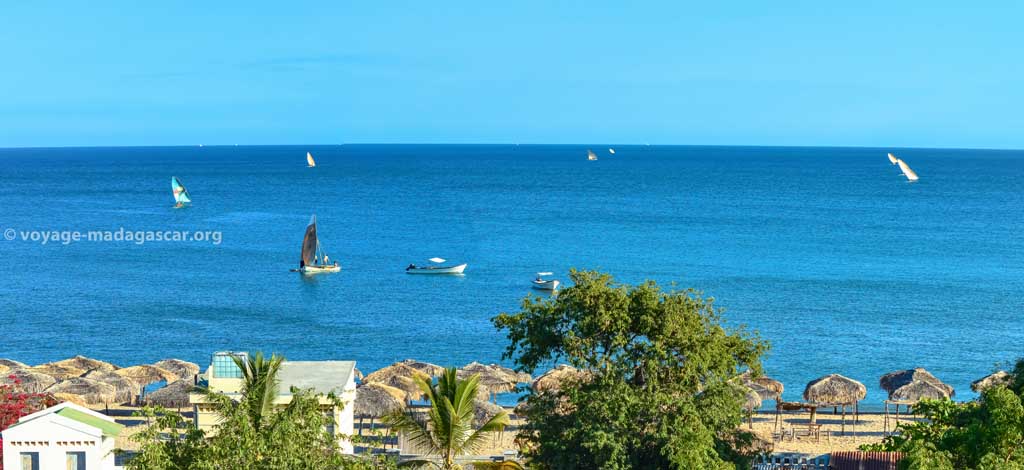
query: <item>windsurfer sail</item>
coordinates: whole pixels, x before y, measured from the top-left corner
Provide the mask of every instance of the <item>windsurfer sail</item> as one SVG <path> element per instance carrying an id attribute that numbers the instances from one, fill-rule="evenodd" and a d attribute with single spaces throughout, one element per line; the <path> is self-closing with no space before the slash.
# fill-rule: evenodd
<path id="1" fill-rule="evenodd" d="M 171 182 L 172 192 L 176 202 L 175 207 L 181 208 L 186 204 L 190 204 L 192 201 L 187 190 L 177 177 L 171 176 Z"/>

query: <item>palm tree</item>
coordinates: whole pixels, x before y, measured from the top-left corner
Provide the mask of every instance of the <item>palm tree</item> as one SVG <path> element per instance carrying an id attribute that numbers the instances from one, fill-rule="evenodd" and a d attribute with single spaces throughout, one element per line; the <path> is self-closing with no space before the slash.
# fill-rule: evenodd
<path id="1" fill-rule="evenodd" d="M 243 403 L 253 430 L 260 431 L 265 428 L 265 419 L 269 418 L 273 412 L 274 402 L 278 395 L 279 387 L 279 381 L 277 375 L 284 358 L 273 353 L 268 359 L 260 351 L 245 358 L 231 357 L 242 372 L 243 382 L 241 389 L 241 402 L 237 403 L 220 394 L 207 389 L 203 390 L 208 400 L 222 408 L 222 415 L 230 415 L 224 407 L 234 409 Z"/>
<path id="2" fill-rule="evenodd" d="M 416 460 L 403 463 L 403 466 L 432 466 L 442 470 L 455 470 L 460 468 L 454 461 L 456 457 L 473 453 L 482 447 L 488 433 L 501 431 L 510 423 L 508 414 L 503 411 L 492 417 L 477 429 L 473 428 L 475 406 L 474 400 L 477 395 L 479 376 L 474 375 L 464 380 L 458 380 L 456 368 L 449 368 L 439 377 L 436 386 L 420 376 L 414 379 L 430 403 L 425 419 L 412 412 L 396 412 L 385 419 L 391 428 L 403 433 L 417 448 L 426 449 L 426 454 L 440 456 L 440 463 L 429 460 Z"/>

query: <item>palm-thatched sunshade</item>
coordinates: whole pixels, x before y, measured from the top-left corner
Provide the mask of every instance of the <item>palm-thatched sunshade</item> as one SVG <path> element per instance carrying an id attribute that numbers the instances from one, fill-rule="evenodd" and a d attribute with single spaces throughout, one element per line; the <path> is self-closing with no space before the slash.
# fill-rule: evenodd
<path id="1" fill-rule="evenodd" d="M 363 384 L 374 383 L 379 383 L 399 389 L 406 393 L 406 399 L 411 400 L 418 399 L 423 396 L 423 392 L 417 384 L 414 378 L 419 378 L 429 382 L 430 378 L 427 374 L 400 363 L 396 363 L 365 376 L 362 380 Z"/>
<path id="2" fill-rule="evenodd" d="M 880 387 L 889 393 L 890 399 L 900 400 L 892 395 L 898 389 L 917 381 L 930 383 L 943 390 L 947 398 L 954 396 L 955 392 L 952 387 L 944 383 L 926 370 L 922 368 L 916 368 L 891 372 L 882 376 L 879 381 Z"/>
<path id="3" fill-rule="evenodd" d="M 495 416 L 505 411 L 503 407 L 486 400 L 474 400 L 474 417 L 473 422 L 474 426 L 482 426 Z"/>
<path id="4" fill-rule="evenodd" d="M 134 381 L 142 387 L 155 383 L 163 381 L 169 383 L 178 380 L 178 376 L 171 372 L 155 366 L 149 365 L 137 365 L 116 370 L 112 372 Z"/>
<path id="5" fill-rule="evenodd" d="M 491 394 L 505 393 L 514 391 L 518 383 L 529 382 L 530 379 L 528 375 L 515 372 L 514 370 L 495 364 L 486 365 L 477 362 L 473 362 L 458 370 L 457 374 L 458 378 L 464 380 L 473 375 L 479 375 L 479 386 L 486 389 Z"/>
<path id="6" fill-rule="evenodd" d="M 971 383 L 971 389 L 976 392 L 980 393 L 989 388 L 1000 385 L 1007 386 L 1011 385 L 1013 380 L 1012 375 L 1005 371 L 1000 370 Z"/>
<path id="7" fill-rule="evenodd" d="M 198 364 L 182 360 L 171 358 L 173 359 L 165 359 L 152 364 L 156 367 L 172 373 L 182 380 L 186 380 L 194 383 L 194 377 L 200 372 L 200 367 Z"/>
<path id="8" fill-rule="evenodd" d="M 915 380 L 898 388 L 891 393 L 890 399 L 902 402 L 915 403 L 923 399 L 949 399 L 951 396 L 948 389 L 940 386 L 942 385 L 922 380 Z"/>
<path id="9" fill-rule="evenodd" d="M 376 418 L 385 416 L 395 411 L 403 409 L 405 405 L 406 392 L 396 388 L 381 383 L 371 382 L 359 386 L 356 390 L 356 395 L 354 403 L 354 415 L 360 417 L 367 417 Z"/>
<path id="10" fill-rule="evenodd" d="M 158 405 L 167 408 L 178 408 L 190 405 L 189 394 L 196 388 L 193 382 L 188 380 L 177 380 L 166 385 L 147 395 L 144 402 L 149 405 Z"/>
<path id="11" fill-rule="evenodd" d="M 64 367 L 86 371 L 86 372 L 94 370 L 107 371 L 112 371 L 118 369 L 118 366 L 111 363 L 79 355 L 73 356 L 75 357 L 49 363 L 49 365 Z"/>
<path id="12" fill-rule="evenodd" d="M 87 371 L 83 369 L 50 363 L 30 367 L 29 369 L 35 372 L 48 375 L 58 380 L 63 380 L 83 375 Z"/>
<path id="13" fill-rule="evenodd" d="M 866 397 L 867 389 L 862 383 L 838 374 L 831 374 L 815 379 L 808 383 L 803 394 L 805 400 L 819 406 L 834 407 L 841 407 L 843 411 L 842 426 L 842 433 L 845 433 L 845 427 L 846 407 L 852 405 L 854 409 L 854 426 L 856 426 L 859 412 L 857 404 Z M 811 421 L 814 422 L 814 411 L 811 415 Z"/>
<path id="14" fill-rule="evenodd" d="M 18 391 L 25 393 L 40 393 L 58 381 L 51 376 L 34 371 L 29 368 L 18 368 L 9 370 L 0 375 L 0 385 L 11 385 Z"/>
<path id="15" fill-rule="evenodd" d="M 115 387 L 109 384 L 86 378 L 80 377 L 74 377 L 59 382 L 47 388 L 44 392 L 51 394 L 55 397 L 60 398 L 64 398 L 77 404 L 94 405 L 115 403 L 117 394 Z M 76 399 L 68 399 L 69 396 L 78 398 Z"/>
<path id="16" fill-rule="evenodd" d="M 83 377 L 84 378 L 93 380 L 113 386 L 115 390 L 115 403 L 131 403 L 134 397 L 138 396 L 141 392 L 141 386 L 133 380 L 114 373 L 110 371 L 97 370 L 88 371 Z"/>
<path id="17" fill-rule="evenodd" d="M 535 393 L 556 392 L 562 388 L 563 381 L 570 380 L 582 381 L 589 377 L 589 374 L 569 365 L 561 364 L 552 369 L 547 371 L 532 382 L 531 386 Z"/>
<path id="18" fill-rule="evenodd" d="M 446 369 L 441 366 L 427 362 L 419 361 L 412 359 L 407 359 L 398 363 L 409 367 L 424 373 L 429 376 L 433 377 L 437 377 L 443 374 Z"/>

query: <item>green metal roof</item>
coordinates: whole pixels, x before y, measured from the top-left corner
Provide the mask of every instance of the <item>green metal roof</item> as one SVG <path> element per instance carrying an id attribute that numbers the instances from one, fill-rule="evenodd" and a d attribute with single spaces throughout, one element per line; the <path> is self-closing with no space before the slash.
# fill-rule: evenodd
<path id="1" fill-rule="evenodd" d="M 57 415 L 80 422 L 87 425 L 100 429 L 104 436 L 115 437 L 119 435 L 124 426 L 115 422 L 108 421 L 71 408 L 64 408 L 56 412 Z"/>

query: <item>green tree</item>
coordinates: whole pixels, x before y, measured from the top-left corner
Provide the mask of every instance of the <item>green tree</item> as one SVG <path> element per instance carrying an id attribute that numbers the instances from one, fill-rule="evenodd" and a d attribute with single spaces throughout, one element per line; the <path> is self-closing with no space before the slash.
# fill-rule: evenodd
<path id="1" fill-rule="evenodd" d="M 508 413 L 500 412 L 478 427 L 474 429 L 475 405 L 474 401 L 477 394 L 479 377 L 474 375 L 464 380 L 458 379 L 456 369 L 450 367 L 438 379 L 435 385 L 420 377 L 414 379 L 430 404 L 425 415 L 411 411 L 395 413 L 385 418 L 385 422 L 393 429 L 403 433 L 416 447 L 426 450 L 426 454 L 439 457 L 440 463 L 429 460 L 417 460 L 402 464 L 412 466 L 431 466 L 444 470 L 450 470 L 462 468 L 454 462 L 456 457 L 473 453 L 481 448 L 484 443 L 488 433 L 501 432 L 509 422 Z"/>
<path id="2" fill-rule="evenodd" d="M 743 392 L 729 381 L 745 369 L 761 373 L 760 357 L 769 346 L 754 333 L 724 327 L 712 300 L 692 290 L 663 291 L 652 281 L 633 286 L 616 283 L 610 275 L 589 271 L 571 271 L 573 286 L 548 299 L 527 296 L 519 313 L 504 313 L 492 319 L 496 327 L 507 332 L 510 342 L 504 357 L 514 359 L 520 371 L 534 371 L 540 366 L 564 361 L 583 371 L 578 379 L 564 382 L 559 393 L 528 393 L 525 397 L 526 423 L 519 434 L 531 466 L 542 469 L 594 468 L 615 469 L 649 468 L 700 469 L 749 468 L 752 434 L 741 430 Z"/>
<path id="3" fill-rule="evenodd" d="M 1024 470 L 1024 396 L 1020 393 L 1024 382 L 1024 361 L 1018 361 L 1009 387 L 1002 385 L 984 390 L 978 400 L 966 403 L 957 403 L 947 400 L 925 400 L 915 406 L 915 413 L 925 419 L 911 423 L 901 423 L 898 434 L 886 437 L 881 443 L 862 446 L 865 450 L 906 452 L 906 456 L 901 463 L 901 468 L 907 470 L 941 470 L 950 469 L 987 470 Z"/>

